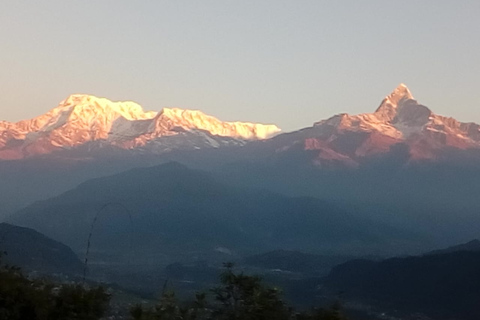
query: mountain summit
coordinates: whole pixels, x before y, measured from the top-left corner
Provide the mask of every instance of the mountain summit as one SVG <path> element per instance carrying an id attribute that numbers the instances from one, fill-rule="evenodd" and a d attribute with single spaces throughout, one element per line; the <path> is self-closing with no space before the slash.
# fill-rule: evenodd
<path id="1" fill-rule="evenodd" d="M 410 91 L 405 84 L 402 83 L 389 95 L 385 98 L 375 112 L 376 117 L 385 121 L 392 121 L 395 117 L 399 111 L 403 107 L 406 102 L 414 99 Z"/>
<path id="2" fill-rule="evenodd" d="M 315 126 L 333 126 L 343 130 L 370 132 L 376 131 L 384 135 L 399 139 L 405 139 L 416 133 L 418 133 L 425 129 L 427 124 L 436 118 L 440 121 L 444 118 L 435 115 L 426 107 L 418 103 L 413 97 L 410 91 L 404 84 L 400 84 L 391 94 L 385 97 L 374 113 L 369 113 L 357 115 L 340 114 L 326 120 L 316 123 Z"/>
<path id="3" fill-rule="evenodd" d="M 198 111 L 165 108 L 159 113 L 151 111 L 145 112 L 141 106 L 131 101 L 123 102 L 113 102 L 107 99 L 88 95 L 76 94 L 70 96 L 49 112 L 36 118 L 15 123 L 0 122 L 0 159 L 18 159 L 40 154 L 46 154 L 54 151 L 72 148 L 88 144 L 113 146 L 125 149 L 130 149 L 149 145 L 149 149 L 158 152 L 162 152 L 177 148 L 190 148 L 213 147 L 242 144 L 246 141 L 269 138 L 280 131 L 278 126 L 239 122 L 224 122 Z M 173 143 L 169 137 L 177 138 Z M 183 139 L 178 139 L 180 135 Z"/>
<path id="4" fill-rule="evenodd" d="M 301 149 L 308 152 L 310 161 L 318 165 L 329 165 L 339 163 L 349 166 L 356 166 L 361 162 L 373 155 L 389 153 L 393 145 L 404 145 L 408 153 L 408 160 L 436 159 L 443 156 L 446 150 L 480 149 L 480 126 L 474 123 L 463 123 L 451 118 L 438 115 L 425 106 L 418 103 L 405 84 L 400 84 L 393 92 L 384 98 L 375 112 L 356 115 L 339 114 L 325 120 L 315 123 L 313 127 L 304 129 L 290 134 L 284 134 L 272 139 L 274 143 L 282 153 L 297 152 Z"/>

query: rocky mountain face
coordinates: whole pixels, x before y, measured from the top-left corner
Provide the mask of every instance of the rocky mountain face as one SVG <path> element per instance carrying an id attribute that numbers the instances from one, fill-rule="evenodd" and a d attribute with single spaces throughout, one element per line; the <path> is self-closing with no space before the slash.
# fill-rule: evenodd
<path id="1" fill-rule="evenodd" d="M 66 150 L 84 146 L 88 146 L 87 150 L 96 147 L 114 146 L 123 149 L 133 149 L 146 150 L 155 153 L 177 149 L 193 149 L 234 145 L 241 145 L 250 140 L 265 139 L 281 131 L 277 126 L 238 122 L 223 122 L 213 117 L 206 115 L 199 111 L 165 108 L 158 113 L 154 112 L 145 112 L 140 105 L 133 102 L 113 102 L 109 100 L 88 95 L 72 95 L 60 103 L 58 107 L 39 117 L 14 123 L 0 122 L 0 159 L 19 159 L 61 150 Z"/>

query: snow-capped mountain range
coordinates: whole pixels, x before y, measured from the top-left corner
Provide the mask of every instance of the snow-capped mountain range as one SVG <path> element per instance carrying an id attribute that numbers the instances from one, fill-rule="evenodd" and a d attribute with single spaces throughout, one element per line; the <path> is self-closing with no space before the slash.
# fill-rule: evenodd
<path id="1" fill-rule="evenodd" d="M 33 119 L 14 123 L 0 122 L 0 159 L 18 159 L 65 150 L 73 150 L 82 146 L 82 153 L 95 148 L 111 147 L 147 153 L 160 153 L 181 149 L 219 148 L 225 146 L 242 146 L 251 141 L 259 141 L 253 144 L 261 147 L 263 154 L 268 150 L 279 156 L 293 152 L 307 152 L 311 157 L 310 161 L 318 165 L 337 163 L 356 167 L 363 159 L 376 154 L 388 153 L 393 145 L 400 144 L 407 146 L 411 160 L 436 159 L 441 151 L 447 149 L 463 150 L 470 149 L 480 149 L 480 126 L 474 123 L 463 123 L 451 118 L 438 115 L 416 101 L 407 87 L 402 84 L 383 100 L 375 112 L 356 115 L 339 114 L 298 131 L 281 134 L 278 126 L 239 122 L 224 122 L 198 111 L 165 108 L 159 112 L 145 112 L 141 106 L 133 102 L 116 102 L 88 95 L 72 95 L 46 114 Z"/>
<path id="2" fill-rule="evenodd" d="M 94 96 L 77 94 L 70 96 L 49 112 L 33 119 L 21 121 L 16 123 L 0 122 L 0 159 L 18 159 L 41 154 L 47 154 L 59 150 L 70 149 L 88 144 L 93 144 L 98 147 L 105 146 L 114 146 L 125 149 L 148 149 L 153 152 L 161 152 L 173 149 L 189 148 L 218 147 L 228 145 L 241 145 L 250 140 L 266 139 L 281 131 L 277 126 L 252 123 L 236 122 L 224 122 L 195 110 L 185 110 L 174 108 L 165 108 L 159 112 L 145 112 L 140 105 L 133 102 L 113 102 L 104 98 L 98 98 Z"/>

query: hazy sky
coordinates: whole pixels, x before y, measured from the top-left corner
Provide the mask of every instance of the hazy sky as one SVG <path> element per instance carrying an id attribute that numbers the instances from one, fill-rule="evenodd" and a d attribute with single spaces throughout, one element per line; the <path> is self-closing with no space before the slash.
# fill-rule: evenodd
<path id="1" fill-rule="evenodd" d="M 147 109 L 157 111 L 167 106 L 202 110 L 223 120 L 238 120 L 276 123 L 286 131 L 301 128 L 340 112 L 357 113 L 373 111 L 384 97 L 401 82 L 405 82 L 418 100 L 438 113 L 455 117 L 460 120 L 480 122 L 480 0 L 348 1 L 260 0 L 172 1 L 78 1 L 56 0 L 39 1 L 1 0 L 0 5 L 0 119 L 14 121 L 43 114 L 72 93 L 87 93 L 115 100 L 134 100 Z"/>

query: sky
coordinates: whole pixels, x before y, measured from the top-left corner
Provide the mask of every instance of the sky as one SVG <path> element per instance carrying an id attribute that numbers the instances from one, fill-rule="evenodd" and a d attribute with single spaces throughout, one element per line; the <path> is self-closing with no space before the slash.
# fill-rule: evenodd
<path id="1" fill-rule="evenodd" d="M 428 0 L 416 1 L 363 0 L 337 1 L 279 0 L 127 1 L 121 0 L 83 1 L 57 0 L 39 1 L 1 0 L 0 8 L 0 120 L 16 121 L 35 117 L 48 111 L 71 94 L 84 93 L 115 100 L 132 100 L 142 105 L 144 109 L 158 111 L 165 106 L 201 110 L 222 120 L 275 123 L 285 131 L 295 130 L 342 112 L 353 113 L 373 112 L 384 97 L 400 83 L 405 83 L 419 102 L 430 107 L 436 113 L 454 117 L 462 121 L 480 122 L 480 0 Z"/>

